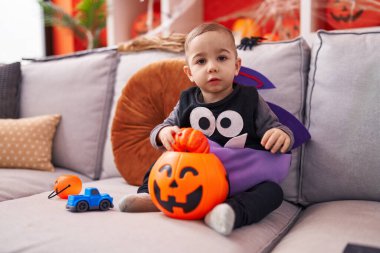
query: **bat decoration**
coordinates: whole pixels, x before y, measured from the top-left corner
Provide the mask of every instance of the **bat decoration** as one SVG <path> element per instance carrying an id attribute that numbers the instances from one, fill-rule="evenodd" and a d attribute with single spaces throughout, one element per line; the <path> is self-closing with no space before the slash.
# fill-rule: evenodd
<path id="1" fill-rule="evenodd" d="M 295 140 L 292 149 L 294 149 L 298 147 L 309 140 L 311 136 L 309 132 L 301 122 L 293 115 L 289 112 L 283 108 L 275 104 L 267 102 L 272 111 L 275 113 L 281 123 L 289 128 L 293 133 Z M 276 88 L 274 84 L 266 77 L 262 74 L 252 69 L 242 66 L 238 75 L 235 77 L 234 82 L 242 85 L 249 86 L 253 86 L 259 89 L 269 89 Z"/>

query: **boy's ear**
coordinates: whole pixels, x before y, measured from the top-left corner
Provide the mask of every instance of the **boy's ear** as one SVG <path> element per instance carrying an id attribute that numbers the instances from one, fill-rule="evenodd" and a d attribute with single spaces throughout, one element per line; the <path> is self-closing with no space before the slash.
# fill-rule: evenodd
<path id="1" fill-rule="evenodd" d="M 239 73 L 241 66 L 241 58 L 237 58 L 235 64 L 235 75 L 236 77 Z"/>
<path id="2" fill-rule="evenodd" d="M 191 82 L 193 82 L 193 80 L 190 68 L 186 65 L 183 67 L 183 69 L 185 73 L 188 77 Z"/>

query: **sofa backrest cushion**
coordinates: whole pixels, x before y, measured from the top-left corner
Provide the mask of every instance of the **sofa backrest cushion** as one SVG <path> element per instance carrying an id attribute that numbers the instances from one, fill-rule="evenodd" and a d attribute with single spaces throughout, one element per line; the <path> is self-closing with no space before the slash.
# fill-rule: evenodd
<path id="1" fill-rule="evenodd" d="M 301 190 L 302 200 L 305 204 L 326 201 L 348 199 L 380 200 L 380 168 L 379 142 L 380 116 L 380 70 L 380 29 L 364 32 L 332 32 L 320 31 L 313 47 L 311 61 L 306 109 L 306 124 L 313 138 L 305 146 L 302 169 L 302 186 Z"/>
<path id="2" fill-rule="evenodd" d="M 22 69 L 23 80 L 21 88 L 20 107 L 20 117 L 28 117 L 46 114 L 60 114 L 62 118 L 57 130 L 53 147 L 53 164 L 58 167 L 74 170 L 94 179 L 99 177 L 100 172 L 106 131 L 112 99 L 115 74 L 119 55 L 114 51 L 105 51 L 52 60 L 44 62 L 36 62 L 24 65 Z"/>
<path id="3" fill-rule="evenodd" d="M 114 116 L 116 111 L 117 103 L 122 93 L 123 88 L 126 86 L 129 80 L 137 71 L 146 66 L 154 62 L 159 61 L 164 59 L 175 58 L 184 58 L 183 54 L 167 52 L 159 50 L 145 50 L 147 51 L 132 52 L 124 53 L 120 54 L 120 60 L 117 69 L 111 113 L 111 116 L 109 122 L 107 135 L 105 143 L 103 160 L 101 178 L 108 178 L 113 177 L 120 176 L 120 173 L 116 166 L 112 148 L 111 139 L 111 129 L 113 121 Z"/>
<path id="4" fill-rule="evenodd" d="M 310 49 L 304 39 L 300 38 L 294 40 L 274 43 L 263 43 L 254 47 L 250 50 L 243 51 L 239 49 L 238 53 L 242 60 L 242 66 L 251 68 L 259 72 L 265 76 L 275 85 L 276 89 L 259 89 L 260 95 L 267 101 L 278 105 L 287 110 L 302 122 L 304 110 L 303 112 L 306 90 L 307 76 L 309 67 Z M 301 146 L 292 151 L 292 160 L 289 174 L 281 185 L 284 191 L 285 199 L 296 202 L 298 199 Z"/>

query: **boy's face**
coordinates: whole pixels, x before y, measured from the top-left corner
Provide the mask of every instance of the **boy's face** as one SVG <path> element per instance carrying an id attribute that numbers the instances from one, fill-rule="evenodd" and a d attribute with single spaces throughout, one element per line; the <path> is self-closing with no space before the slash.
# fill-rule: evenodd
<path id="1" fill-rule="evenodd" d="M 222 99 L 232 92 L 232 86 L 234 77 L 239 73 L 241 62 L 240 58 L 236 58 L 234 43 L 226 33 L 221 31 L 209 31 L 211 32 L 206 32 L 194 38 L 188 46 L 186 54 L 188 65 L 183 68 L 185 72 L 191 81 L 195 82 L 200 89 L 206 103 L 215 102 Z"/>

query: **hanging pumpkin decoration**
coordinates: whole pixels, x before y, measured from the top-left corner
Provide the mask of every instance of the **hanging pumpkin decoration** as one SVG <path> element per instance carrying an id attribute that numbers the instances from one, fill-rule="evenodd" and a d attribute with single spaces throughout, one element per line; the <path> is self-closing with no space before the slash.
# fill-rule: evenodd
<path id="1" fill-rule="evenodd" d="M 209 145 L 208 140 L 202 132 L 198 130 L 191 128 L 182 128 L 180 132 L 176 134 L 174 138 L 175 142 L 172 146 L 175 152 L 176 151 L 183 152 L 204 153 L 208 153 L 210 149 Z"/>
<path id="2" fill-rule="evenodd" d="M 300 25 L 299 18 L 296 16 L 284 16 L 282 20 L 282 26 L 280 30 L 279 28 L 279 39 L 282 40 L 289 40 L 298 37 L 300 34 Z"/>
<path id="3" fill-rule="evenodd" d="M 214 207 L 225 200 L 229 191 L 226 172 L 221 162 L 214 154 L 177 152 L 167 151 L 158 159 L 152 168 L 148 183 L 149 190 L 152 200 L 156 207 L 169 217 L 181 219 L 201 219 Z"/>
<path id="4" fill-rule="evenodd" d="M 54 184 L 54 191 L 50 193 L 48 197 L 49 199 L 54 197 L 58 195 L 59 197 L 63 199 L 67 199 L 69 194 L 70 195 L 75 195 L 80 193 L 82 188 L 82 182 L 78 176 L 74 175 L 62 175 L 57 178 Z"/>
<path id="5" fill-rule="evenodd" d="M 149 33 L 148 28 L 147 22 L 148 14 L 146 13 L 142 13 L 144 14 L 139 15 L 133 23 L 131 32 L 131 36 L 132 38 L 136 37 L 140 35 L 146 34 L 148 31 Z M 160 13 L 158 12 L 153 12 L 153 16 L 152 29 L 153 29 L 159 26 L 161 21 L 160 20 Z"/>
<path id="6" fill-rule="evenodd" d="M 240 39 L 244 37 L 260 37 L 261 35 L 261 29 L 260 27 L 253 19 L 249 18 L 240 18 L 235 20 L 232 27 L 232 32 Z"/>
<path id="7" fill-rule="evenodd" d="M 357 28 L 362 27 L 375 26 L 380 24 L 380 9 L 379 5 L 374 4 L 367 0 L 328 0 L 326 10 L 327 22 L 332 28 L 336 29 Z"/>
<path id="8" fill-rule="evenodd" d="M 268 41 L 279 41 L 279 37 L 277 33 L 267 33 L 262 36 Z"/>

